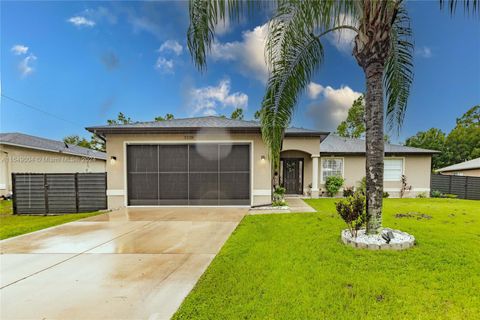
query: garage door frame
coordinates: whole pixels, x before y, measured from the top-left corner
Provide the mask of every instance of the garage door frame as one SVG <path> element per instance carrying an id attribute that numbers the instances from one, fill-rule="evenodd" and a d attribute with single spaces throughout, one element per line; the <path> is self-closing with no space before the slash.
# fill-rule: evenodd
<path id="1" fill-rule="evenodd" d="M 123 157 L 124 193 L 124 203 L 125 207 L 251 207 L 253 203 L 254 169 L 254 145 L 253 140 L 189 140 L 152 140 L 130 141 L 123 141 Z M 250 162 L 249 166 L 250 172 L 250 205 L 224 205 L 220 206 L 216 205 L 144 205 L 128 205 L 128 180 L 127 157 L 127 145 L 162 145 L 173 144 L 178 145 L 182 144 L 186 145 L 191 144 L 203 144 L 201 143 L 222 144 L 248 144 L 250 147 Z"/>

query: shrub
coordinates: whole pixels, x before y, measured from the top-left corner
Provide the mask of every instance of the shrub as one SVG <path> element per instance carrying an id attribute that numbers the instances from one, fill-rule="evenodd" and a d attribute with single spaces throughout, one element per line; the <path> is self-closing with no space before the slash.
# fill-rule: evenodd
<path id="1" fill-rule="evenodd" d="M 344 188 L 343 193 L 343 197 L 349 197 L 354 195 L 354 188 L 355 187 L 352 186 Z"/>
<path id="2" fill-rule="evenodd" d="M 438 198 L 442 197 L 442 192 L 438 190 L 432 190 L 431 193 L 431 197 L 434 198 Z"/>
<path id="3" fill-rule="evenodd" d="M 359 183 L 358 189 L 357 189 L 361 194 L 366 195 L 366 177 L 363 177 Z"/>
<path id="4" fill-rule="evenodd" d="M 338 192 L 342 186 L 344 182 L 344 180 L 342 177 L 336 176 L 328 176 L 326 180 L 325 187 L 327 191 L 327 194 L 331 197 L 335 196 Z"/>
<path id="5" fill-rule="evenodd" d="M 277 186 L 274 191 L 273 194 L 273 200 L 272 205 L 275 206 L 282 206 L 286 204 L 285 201 L 284 197 L 286 190 L 286 189 L 280 186 Z"/>
<path id="6" fill-rule="evenodd" d="M 366 221 L 365 200 L 365 196 L 360 193 L 361 192 L 356 192 L 354 195 L 335 203 L 337 212 L 346 223 L 350 232 L 353 237 L 356 237 L 359 229 L 365 225 Z"/>
<path id="7" fill-rule="evenodd" d="M 416 196 L 416 198 L 427 198 L 427 193 L 425 192 L 420 192 L 422 193 L 418 193 Z"/>
<path id="8" fill-rule="evenodd" d="M 389 198 L 389 196 L 390 196 L 388 192 L 383 192 L 383 198 Z"/>
<path id="9" fill-rule="evenodd" d="M 407 177 L 404 175 L 402 175 L 401 178 L 401 185 L 400 194 L 400 198 L 403 198 L 406 193 L 412 189 L 412 186 L 407 184 Z"/>
<path id="10" fill-rule="evenodd" d="M 449 198 L 453 199 L 458 198 L 458 195 L 454 194 L 442 194 L 442 197 L 445 198 Z"/>

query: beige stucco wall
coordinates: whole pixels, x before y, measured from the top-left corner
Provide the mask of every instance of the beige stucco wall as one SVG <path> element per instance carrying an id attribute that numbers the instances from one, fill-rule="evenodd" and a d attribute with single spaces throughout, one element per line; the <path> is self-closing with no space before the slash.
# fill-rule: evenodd
<path id="1" fill-rule="evenodd" d="M 267 149 L 259 134 L 226 134 L 203 133 L 195 135 L 175 134 L 111 134 L 106 136 L 107 142 L 107 160 L 114 155 L 117 159 L 115 162 L 107 161 L 107 167 L 108 179 L 107 186 L 108 204 L 109 208 L 118 208 L 126 205 L 127 194 L 126 185 L 126 178 L 125 147 L 127 142 L 136 143 L 163 143 L 167 142 L 184 143 L 207 142 L 249 142 L 253 144 L 252 163 L 253 170 L 252 179 L 252 193 L 253 205 L 266 204 L 271 202 L 271 168 L 268 159 L 268 154 Z M 261 156 L 265 156 L 266 160 L 261 160 Z"/>
<path id="2" fill-rule="evenodd" d="M 446 172 L 441 172 L 442 175 L 454 175 L 467 176 L 480 177 L 480 167 L 479 169 L 461 170 Z"/>
<path id="3" fill-rule="evenodd" d="M 77 156 L 61 153 L 39 150 L 7 145 L 0 145 L 0 195 L 3 195 L 12 190 L 11 173 L 70 173 L 101 172 L 105 172 L 105 160 L 93 159 Z"/>
<path id="4" fill-rule="evenodd" d="M 412 190 L 406 194 L 406 197 L 415 197 L 417 194 L 425 192 L 428 194 L 430 190 L 431 164 L 431 156 L 427 155 L 405 155 L 407 156 L 391 157 L 387 157 L 384 159 L 395 158 L 402 158 L 404 165 L 404 174 L 407 178 L 407 185 L 412 185 Z M 344 186 L 348 187 L 352 186 L 357 187 L 362 178 L 365 176 L 365 156 L 339 156 L 334 158 L 344 158 L 344 177 L 345 181 Z M 401 181 L 384 181 L 384 190 L 389 193 L 391 197 L 398 197 L 400 193 Z M 319 180 L 321 191 L 325 192 L 325 186 L 323 181 Z M 320 166 L 319 170 L 321 178 L 322 161 L 321 160 L 319 164 Z M 329 157 L 321 157 L 321 159 L 327 158 Z"/>
<path id="5" fill-rule="evenodd" d="M 309 153 L 311 155 L 319 155 L 320 151 L 320 141 L 319 137 L 286 137 L 283 142 L 282 151 L 289 150 L 297 150 Z"/>

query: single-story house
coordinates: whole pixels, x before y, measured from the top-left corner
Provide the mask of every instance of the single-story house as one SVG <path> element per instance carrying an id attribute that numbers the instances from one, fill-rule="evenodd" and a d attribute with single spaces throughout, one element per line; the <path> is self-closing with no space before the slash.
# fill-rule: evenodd
<path id="1" fill-rule="evenodd" d="M 471 160 L 456 164 L 439 169 L 435 171 L 439 173 L 444 175 L 448 175 L 469 176 L 480 177 L 480 158 L 476 158 Z"/>
<path id="2" fill-rule="evenodd" d="M 106 168 L 106 154 L 101 152 L 58 141 L 20 133 L 0 133 L 0 196 L 8 194 L 12 189 L 11 173 L 68 173 L 105 172 Z"/>
<path id="3" fill-rule="evenodd" d="M 124 206 L 155 206 L 159 205 L 192 206 L 198 205 L 211 206 L 248 206 L 265 204 L 271 202 L 271 184 L 274 177 L 268 157 L 268 150 L 262 139 L 260 125 L 257 121 L 246 121 L 210 116 L 204 117 L 178 119 L 156 122 L 144 122 L 96 126 L 86 129 L 106 139 L 107 163 L 107 192 L 109 209 Z M 336 174 L 344 176 L 348 185 L 355 185 L 364 175 L 364 142 L 360 140 L 351 141 L 330 136 L 328 132 L 317 131 L 300 128 L 290 128 L 285 131 L 279 177 L 289 194 L 309 194 L 313 197 L 318 197 L 326 176 Z M 429 191 L 431 154 L 436 151 L 387 145 L 386 189 L 399 192 L 401 175 L 405 174 L 413 188 L 413 193 Z M 357 143 L 356 148 L 346 148 Z"/>
<path id="4" fill-rule="evenodd" d="M 438 151 L 385 143 L 384 174 L 384 191 L 389 193 L 390 197 L 398 197 L 402 186 L 401 177 L 405 174 L 407 186 L 411 186 L 410 190 L 405 196 L 414 198 L 417 194 L 424 193 L 430 194 L 431 162 L 431 158 L 433 154 L 438 153 Z M 345 180 L 344 187 L 352 186 L 356 188 L 365 175 L 365 164 L 366 160 L 365 155 L 366 149 L 365 144 L 365 140 L 361 139 L 344 138 L 332 134 L 322 141 L 320 146 L 321 152 L 321 167 L 320 188 L 324 191 L 324 186 L 325 178 L 330 175 L 341 175 Z"/>

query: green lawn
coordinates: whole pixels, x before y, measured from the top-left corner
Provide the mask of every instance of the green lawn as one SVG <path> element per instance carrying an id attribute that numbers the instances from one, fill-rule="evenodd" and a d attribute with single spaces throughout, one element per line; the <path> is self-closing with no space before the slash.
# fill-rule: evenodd
<path id="1" fill-rule="evenodd" d="M 417 239 L 417 247 L 404 251 L 372 251 L 353 249 L 342 244 L 339 235 L 344 225 L 335 212 L 333 198 L 308 201 L 319 213 L 266 215 L 246 216 L 173 318 L 176 319 L 480 319 L 480 202 L 454 199 L 385 199 L 384 225 L 412 233 Z M 398 213 L 414 213 L 405 217 L 394 217 Z"/>
<path id="2" fill-rule="evenodd" d="M 100 212 L 94 212 L 74 214 L 69 214 L 53 216 L 39 216 L 17 215 L 12 215 L 12 201 L 4 200 L 0 200 L 0 240 L 27 233 L 53 226 L 73 221 L 98 214 Z"/>

